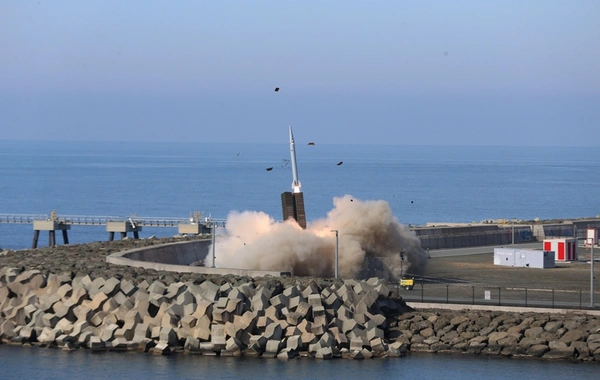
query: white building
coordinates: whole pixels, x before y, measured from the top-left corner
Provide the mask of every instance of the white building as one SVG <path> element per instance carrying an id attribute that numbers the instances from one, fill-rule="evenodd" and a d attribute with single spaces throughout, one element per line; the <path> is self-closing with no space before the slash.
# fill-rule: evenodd
<path id="1" fill-rule="evenodd" d="M 502 248 L 494 248 L 494 265 L 517 267 L 544 268 L 555 268 L 555 257 L 554 252 L 550 251 L 534 250 L 530 249 L 510 248 L 500 247 Z"/>
<path id="2" fill-rule="evenodd" d="M 586 234 L 586 246 L 588 247 L 591 245 L 596 245 L 598 241 L 598 230 L 594 228 L 588 228 Z"/>
<path id="3" fill-rule="evenodd" d="M 578 256 L 577 255 L 577 244 L 575 238 L 564 238 L 560 239 L 545 239 L 543 242 L 543 251 L 553 251 L 555 254 L 555 261 L 576 261 Z"/>

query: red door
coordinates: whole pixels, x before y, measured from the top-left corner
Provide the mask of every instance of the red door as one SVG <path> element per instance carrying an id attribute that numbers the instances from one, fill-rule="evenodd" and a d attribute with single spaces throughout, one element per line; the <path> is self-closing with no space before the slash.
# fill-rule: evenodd
<path id="1" fill-rule="evenodd" d="M 563 242 L 559 242 L 558 245 L 558 260 L 563 261 L 565 260 L 565 243 Z"/>

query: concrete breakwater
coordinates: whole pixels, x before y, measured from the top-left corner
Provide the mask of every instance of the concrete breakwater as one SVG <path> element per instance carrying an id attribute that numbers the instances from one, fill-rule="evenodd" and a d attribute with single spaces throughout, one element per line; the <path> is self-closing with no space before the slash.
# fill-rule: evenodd
<path id="1" fill-rule="evenodd" d="M 0 338 L 6 343 L 52 346 L 67 349 L 85 347 L 94 350 L 138 350 L 161 354 L 179 351 L 209 355 L 248 355 L 284 358 L 307 355 L 325 359 L 337 356 L 361 358 L 377 355 L 400 356 L 406 347 L 385 339 L 385 332 L 395 316 L 409 309 L 401 300 L 390 296 L 390 290 L 382 280 L 357 281 L 349 280 L 340 285 L 321 288 L 314 283 L 284 287 L 275 280 L 273 287 L 249 282 L 234 286 L 226 281 L 220 286 L 208 280 L 198 284 L 175 282 L 167 286 L 159 281 L 135 284 L 127 280 L 80 277 L 73 278 L 69 275 L 44 275 L 39 271 L 5 267 L 0 270 Z"/>
<path id="2" fill-rule="evenodd" d="M 276 279 L 256 285 L 251 281 L 234 284 L 224 281 L 220 286 L 210 281 L 195 282 L 174 282 L 167 286 L 159 281 L 135 283 L 125 279 L 82 276 L 44 274 L 39 271 L 5 267 L 0 270 L 0 338 L 3 343 L 46 346 L 66 349 L 85 348 L 93 350 L 140 351 L 162 354 L 182 351 L 192 354 L 289 358 L 304 356 L 326 359 L 337 357 L 359 359 L 374 357 L 398 357 L 409 351 L 443 352 L 600 361 L 600 317 L 583 314 L 511 313 L 499 311 L 480 311 L 412 310 L 388 288 L 385 282 L 375 278 L 365 281 L 348 280 L 321 287 L 313 281 L 284 286 Z"/>

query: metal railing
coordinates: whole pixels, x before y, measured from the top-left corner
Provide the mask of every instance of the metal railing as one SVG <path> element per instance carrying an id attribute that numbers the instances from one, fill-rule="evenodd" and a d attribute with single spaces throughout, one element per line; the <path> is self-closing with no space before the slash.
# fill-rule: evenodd
<path id="1" fill-rule="evenodd" d="M 49 217 L 49 215 L 37 214 L 0 214 L 0 223 L 19 224 L 33 224 L 33 220 L 47 220 Z"/>
<path id="2" fill-rule="evenodd" d="M 224 227 L 226 219 L 206 218 L 199 220 L 190 220 L 190 218 L 166 217 L 145 217 L 131 216 L 127 217 L 121 216 L 97 216 L 75 215 L 59 215 L 55 217 L 57 222 L 69 225 L 87 225 L 94 226 L 105 225 L 109 222 L 132 222 L 136 225 L 148 227 L 176 227 L 180 224 L 188 224 L 197 223 L 210 226 L 214 223 L 218 227 Z M 0 214 L 0 223 L 17 224 L 32 224 L 36 221 L 43 220 L 51 220 L 52 215 L 34 214 Z"/>

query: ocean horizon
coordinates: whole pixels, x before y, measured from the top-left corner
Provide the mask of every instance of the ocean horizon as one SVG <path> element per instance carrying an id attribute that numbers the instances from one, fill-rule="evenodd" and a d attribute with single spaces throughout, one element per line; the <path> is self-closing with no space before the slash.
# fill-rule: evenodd
<path id="1" fill-rule="evenodd" d="M 333 206 L 334 198 L 348 194 L 360 200 L 384 200 L 400 223 L 411 226 L 445 222 L 469 223 L 493 219 L 520 220 L 594 217 L 600 214 L 600 201 L 595 193 L 600 181 L 600 150 L 595 148 L 551 147 L 411 146 L 387 145 L 311 145 L 296 141 L 296 150 L 299 176 L 304 196 L 308 223 L 327 217 Z M 0 214 L 24 214 L 49 215 L 55 209 L 58 215 L 168 217 L 187 219 L 195 212 L 218 219 L 226 219 L 230 212 L 251 211 L 264 212 L 275 220 L 282 220 L 280 193 L 291 190 L 291 176 L 289 144 L 240 144 L 120 142 L 48 142 L 0 141 Z M 0 247 L 14 249 L 30 248 L 33 233 L 32 225 L 11 225 L 0 223 Z M 69 232 L 70 243 L 107 240 L 107 232 L 100 227 L 73 227 Z M 143 229 L 141 236 L 174 236 L 176 229 Z M 40 235 L 40 245 L 44 245 L 45 237 Z"/>

